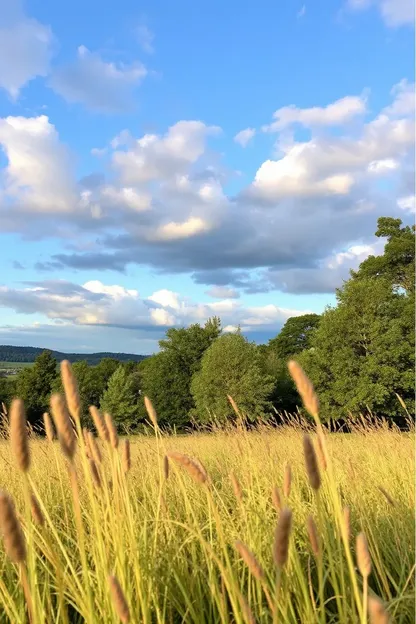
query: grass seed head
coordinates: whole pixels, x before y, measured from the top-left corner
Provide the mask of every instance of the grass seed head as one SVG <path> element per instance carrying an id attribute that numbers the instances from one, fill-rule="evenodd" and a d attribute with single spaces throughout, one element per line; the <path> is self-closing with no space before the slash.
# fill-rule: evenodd
<path id="1" fill-rule="evenodd" d="M 371 571 L 371 557 L 369 552 L 367 540 L 365 534 L 362 532 L 357 535 L 356 542 L 356 549 L 357 565 L 360 572 L 363 577 L 366 578 L 370 575 Z"/>
<path id="2" fill-rule="evenodd" d="M 288 364 L 288 368 L 293 380 L 302 399 L 304 406 L 309 413 L 317 420 L 319 412 L 319 402 L 312 383 L 307 376 L 300 365 L 292 359 Z"/>
<path id="3" fill-rule="evenodd" d="M 169 461 L 168 456 L 165 455 L 163 459 L 163 472 L 165 480 L 167 480 L 169 476 Z"/>
<path id="4" fill-rule="evenodd" d="M 106 424 L 99 411 L 95 406 L 90 406 L 89 411 L 94 423 L 97 432 L 100 438 L 104 441 L 109 442 L 110 440 L 109 433 Z"/>
<path id="5" fill-rule="evenodd" d="M 4 545 L 6 553 L 13 563 L 21 563 L 25 561 L 27 553 L 25 541 L 21 526 L 16 513 L 13 501 L 6 493 L 0 491 L 0 530 L 3 536 Z"/>
<path id="6" fill-rule="evenodd" d="M 168 456 L 182 466 L 194 480 L 198 483 L 205 483 L 207 480 L 207 474 L 205 470 L 200 463 L 181 453 L 174 451 L 168 453 Z"/>
<path id="7" fill-rule="evenodd" d="M 344 528 L 347 538 L 348 542 L 350 540 L 351 532 L 351 514 L 350 509 L 347 505 L 343 510 L 343 520 Z"/>
<path id="8" fill-rule="evenodd" d="M 99 471 L 95 462 L 93 459 L 89 459 L 89 463 L 90 467 L 91 475 L 94 483 L 97 488 L 101 488 L 102 483 L 101 482 L 101 478 L 99 472 Z"/>
<path id="9" fill-rule="evenodd" d="M 147 413 L 152 424 L 156 432 L 157 428 L 158 430 L 158 425 L 157 414 L 152 402 L 149 397 L 145 396 L 144 398 L 144 402 Z"/>
<path id="10" fill-rule="evenodd" d="M 106 427 L 108 431 L 110 444 L 114 449 L 118 449 L 119 441 L 115 425 L 111 416 L 108 412 L 104 414 L 104 419 Z"/>
<path id="11" fill-rule="evenodd" d="M 96 439 L 92 433 L 93 432 L 88 432 L 88 443 L 91 454 L 92 457 L 97 464 L 101 464 L 102 460 L 102 457 L 101 452 Z"/>
<path id="12" fill-rule="evenodd" d="M 130 621 L 130 613 L 126 598 L 117 578 L 115 576 L 111 575 L 108 580 L 109 584 L 111 597 L 112 599 L 113 605 L 118 616 L 123 624 L 128 624 Z"/>
<path id="13" fill-rule="evenodd" d="M 76 439 L 73 427 L 63 396 L 58 393 L 52 395 L 50 400 L 52 413 L 57 431 L 60 444 L 63 454 L 72 462 L 76 448 Z"/>
<path id="14" fill-rule="evenodd" d="M 291 466 L 288 462 L 285 467 L 284 473 L 283 490 L 284 495 L 286 499 L 289 498 L 291 490 L 292 478 L 292 473 Z"/>
<path id="15" fill-rule="evenodd" d="M 129 439 L 126 438 L 123 445 L 122 450 L 122 461 L 123 469 L 126 474 L 130 471 L 131 467 L 131 456 L 130 443 Z"/>
<path id="16" fill-rule="evenodd" d="M 81 404 L 79 395 L 77 382 L 70 363 L 67 359 L 61 362 L 61 377 L 67 404 L 70 414 L 76 423 L 80 423 L 81 413 Z"/>
<path id="17" fill-rule="evenodd" d="M 277 567 L 282 568 L 286 563 L 288 559 L 290 534 L 292 526 L 292 511 L 288 508 L 283 508 L 280 514 L 275 532 L 274 546 L 273 549 L 274 560 Z"/>
<path id="18" fill-rule="evenodd" d="M 272 501 L 275 508 L 278 513 L 281 511 L 282 507 L 282 500 L 279 488 L 276 485 L 272 490 Z"/>
<path id="19" fill-rule="evenodd" d="M 255 556 L 248 548 L 244 543 L 239 540 L 235 542 L 235 547 L 238 552 L 246 565 L 250 571 L 253 577 L 260 581 L 264 579 L 265 575 L 264 571 L 262 567 Z"/>
<path id="20" fill-rule="evenodd" d="M 233 471 L 230 475 L 230 478 L 233 489 L 234 494 L 236 498 L 239 502 L 242 502 L 243 498 L 241 485 L 237 477 Z"/>
<path id="21" fill-rule="evenodd" d="M 390 620 L 388 613 L 381 599 L 376 596 L 370 595 L 368 602 L 368 608 L 370 619 L 370 624 L 389 624 Z"/>
<path id="22" fill-rule="evenodd" d="M 31 494 L 30 500 L 31 504 L 31 509 L 32 517 L 35 523 L 41 526 L 43 526 L 45 522 L 45 519 L 38 500 L 35 495 L 32 493 Z"/>
<path id="23" fill-rule="evenodd" d="M 54 428 L 49 413 L 45 412 L 43 415 L 44 429 L 46 436 L 47 440 L 50 442 L 54 441 L 55 435 Z"/>
<path id="24" fill-rule="evenodd" d="M 319 459 L 320 464 L 322 469 L 325 471 L 327 470 L 327 463 L 325 451 L 325 443 L 324 436 L 322 432 L 318 432 L 317 437 L 317 452 Z"/>
<path id="25" fill-rule="evenodd" d="M 13 399 L 10 410 L 10 439 L 12 451 L 17 465 L 20 470 L 24 472 L 28 472 L 30 465 L 30 454 L 27 430 L 27 424 L 23 400 L 19 399 Z"/>
<path id="26" fill-rule="evenodd" d="M 307 473 L 310 485 L 315 490 L 319 490 L 321 483 L 321 479 L 316 455 L 312 440 L 310 436 L 307 433 L 303 438 L 303 442 L 304 456 L 306 468 Z"/>
<path id="27" fill-rule="evenodd" d="M 307 528 L 309 539 L 314 555 L 318 558 L 320 554 L 320 546 L 318 532 L 315 521 L 312 516 L 308 516 L 307 521 Z"/>

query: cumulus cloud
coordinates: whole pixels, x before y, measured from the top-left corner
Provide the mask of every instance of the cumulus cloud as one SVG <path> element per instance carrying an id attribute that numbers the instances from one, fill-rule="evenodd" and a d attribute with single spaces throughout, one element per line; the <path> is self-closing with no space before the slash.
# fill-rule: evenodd
<path id="1" fill-rule="evenodd" d="M 328 258 L 353 246 L 372 244 L 377 219 L 381 214 L 409 218 L 408 197 L 414 195 L 414 129 L 412 85 L 402 80 L 392 91 L 392 102 L 369 121 L 358 120 L 352 134 L 348 127 L 324 131 L 311 129 L 310 138 L 281 146 L 281 154 L 259 163 L 253 180 L 234 196 L 226 192 L 230 176 L 218 156 L 210 148 L 220 130 L 197 120 L 183 120 L 173 125 L 164 133 L 135 137 L 125 130 L 109 146 L 106 174 L 91 174 L 77 183 L 71 169 L 71 160 L 54 127 L 46 117 L 28 119 L 11 117 L 0 121 L 0 137 L 7 159 L 0 196 L 0 228 L 36 238 L 54 236 L 63 240 L 61 252 L 41 260 L 42 270 L 57 270 L 64 267 L 80 270 L 124 270 L 131 264 L 146 265 L 159 272 L 188 272 L 197 283 L 233 288 L 251 293 L 281 288 L 291 293 L 316 288 L 319 293 L 340 285 L 345 273 L 327 265 Z M 354 262 L 354 257 L 346 257 L 345 266 Z M 167 315 L 157 312 L 159 323 Z"/>
<path id="2" fill-rule="evenodd" d="M 414 24 L 415 18 L 415 4 L 413 0 L 348 0 L 348 6 L 352 9 L 358 11 L 364 10 L 374 6 L 379 10 L 383 19 L 387 26 L 392 27 L 396 27 Z"/>
<path id="3" fill-rule="evenodd" d="M 324 107 L 298 108 L 293 105 L 280 108 L 273 115 L 274 121 L 270 124 L 262 127 L 264 132 L 278 132 L 294 124 L 298 124 L 310 128 L 322 126 L 338 126 L 343 125 L 351 120 L 358 115 L 363 115 L 366 111 L 366 99 L 363 97 L 351 96 L 347 96 L 336 101 Z"/>
<path id="4" fill-rule="evenodd" d="M 164 290 L 157 291 L 147 298 L 141 298 L 138 291 L 117 285 L 106 285 L 99 281 L 91 281 L 80 285 L 61 280 L 50 280 L 39 282 L 29 283 L 23 288 L 12 288 L 0 285 L 0 306 L 12 309 L 21 314 L 42 314 L 52 322 L 71 324 L 75 326 L 114 327 L 129 329 L 136 329 L 142 332 L 161 337 L 167 328 L 183 326 L 192 323 L 202 323 L 214 315 L 220 315 L 225 326 L 240 325 L 242 329 L 248 333 L 261 330 L 275 334 L 289 317 L 305 313 L 304 311 L 283 308 L 273 305 L 250 307 L 229 299 L 205 304 L 194 302 L 175 292 Z"/>
<path id="5" fill-rule="evenodd" d="M 44 213 L 57 215 L 71 211 L 77 198 L 70 155 L 64 146 L 60 143 L 58 134 L 45 115 L 33 118 L 17 117 L 8 117 L 0 120 L 0 144 L 9 162 L 3 171 L 4 186 L 3 191 L 9 200 L 0 209 L 11 212 L 13 217 L 20 210 L 31 213 Z"/>
<path id="6" fill-rule="evenodd" d="M 254 128 L 247 128 L 237 133 L 234 138 L 234 141 L 239 144 L 243 147 L 246 147 L 250 141 L 254 138 L 256 131 Z"/>
<path id="7" fill-rule="evenodd" d="M 79 103 L 94 111 L 105 113 L 123 112 L 133 107 L 132 93 L 139 86 L 147 74 L 147 70 L 143 64 L 137 61 L 131 64 L 108 62 L 104 61 L 98 53 L 90 51 L 82 44 L 78 47 L 76 60 L 68 64 L 56 68 L 52 74 L 50 84 L 55 91 L 71 103 Z"/>
<path id="8" fill-rule="evenodd" d="M 122 181 L 127 184 L 136 184 L 158 179 L 167 179 L 188 171 L 189 166 L 196 162 L 204 154 L 206 138 L 210 135 L 219 133 L 219 128 L 207 126 L 202 121 L 180 121 L 169 128 L 164 136 L 152 134 L 147 134 L 135 141 L 131 148 L 124 151 L 116 151 L 113 156 L 113 165 L 118 172 Z"/>
<path id="9" fill-rule="evenodd" d="M 20 0 L 0 0 L 0 87 L 6 90 L 13 99 L 17 98 L 22 87 L 28 82 L 38 76 L 47 76 L 49 69 L 49 64 L 51 59 L 54 39 L 50 27 L 43 24 L 25 14 Z"/>

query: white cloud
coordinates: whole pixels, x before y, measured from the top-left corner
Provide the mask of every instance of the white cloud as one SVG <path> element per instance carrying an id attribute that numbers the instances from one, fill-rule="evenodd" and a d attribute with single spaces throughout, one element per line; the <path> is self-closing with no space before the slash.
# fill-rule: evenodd
<path id="1" fill-rule="evenodd" d="M 137 140 L 132 148 L 125 151 L 116 151 L 113 156 L 113 165 L 118 172 L 123 182 L 127 184 L 133 184 L 147 182 L 151 180 L 171 178 L 181 172 L 186 172 L 190 165 L 194 163 L 204 154 L 206 137 L 218 133 L 220 128 L 207 126 L 201 121 L 180 121 L 169 128 L 168 132 L 162 137 L 158 135 L 148 134 Z"/>
<path id="2" fill-rule="evenodd" d="M 50 83 L 53 89 L 68 101 L 74 103 L 80 103 L 95 111 L 106 113 L 120 112 L 133 108 L 132 96 L 134 89 L 138 87 L 147 74 L 147 70 L 142 63 L 138 62 L 130 64 L 107 62 L 102 59 L 99 54 L 90 51 L 82 44 L 77 51 L 77 59 L 72 63 L 56 68 L 51 77 Z"/>
<path id="3" fill-rule="evenodd" d="M 392 27 L 396 27 L 414 24 L 415 18 L 415 5 L 414 0 L 349 0 L 348 4 L 350 8 L 357 11 L 366 9 L 372 6 L 376 6 L 380 12 L 383 19 L 387 26 Z"/>
<path id="4" fill-rule="evenodd" d="M 53 36 L 50 27 L 42 24 L 36 20 L 25 15 L 22 4 L 19 0 L 7 0 L 0 3 L 0 87 L 5 89 L 13 99 L 17 98 L 22 87 L 28 82 L 38 76 L 46 76 L 49 70 L 49 64 L 52 56 Z"/>
<path id="5" fill-rule="evenodd" d="M 400 209 L 406 212 L 412 213 L 416 213 L 416 199 L 415 195 L 411 195 L 403 197 L 402 197 L 397 200 L 397 203 Z"/>
<path id="6" fill-rule="evenodd" d="M 141 47 L 142 47 L 143 51 L 149 54 L 154 54 L 154 47 L 153 43 L 154 39 L 154 35 L 152 31 L 145 25 L 139 25 L 136 31 L 138 40 Z"/>
<path id="7" fill-rule="evenodd" d="M 368 171 L 377 175 L 383 175 L 391 171 L 397 170 L 399 167 L 399 163 L 397 160 L 386 158 L 388 159 L 384 159 L 370 162 L 368 166 Z"/>
<path id="8" fill-rule="evenodd" d="M 241 296 L 236 289 L 225 286 L 214 286 L 207 291 L 206 292 L 207 295 L 213 298 L 222 299 L 237 299 Z"/>
<path id="9" fill-rule="evenodd" d="M 243 147 L 246 147 L 251 140 L 252 140 L 255 135 L 256 132 L 254 128 L 247 128 L 237 133 L 234 138 L 234 141 L 239 144 Z"/>
<path id="10" fill-rule="evenodd" d="M 68 152 L 60 142 L 57 132 L 46 116 L 33 117 L 35 118 L 15 117 L 8 117 L 0 120 L 0 143 L 8 159 L 8 164 L 4 170 L 4 193 L 9 197 L 9 208 L 17 211 L 22 208 L 37 213 L 41 212 L 60 214 L 72 211 L 77 200 L 71 160 Z"/>
<path id="11" fill-rule="evenodd" d="M 358 115 L 363 115 L 366 111 L 366 99 L 363 97 L 351 96 L 347 96 L 336 101 L 324 107 L 298 108 L 293 105 L 280 108 L 273 115 L 274 121 L 269 125 L 263 126 L 263 131 L 270 132 L 278 132 L 294 124 L 299 124 L 309 128 L 324 126 L 339 126 L 348 122 Z"/>
<path id="12" fill-rule="evenodd" d="M 151 238 L 158 240 L 164 240 L 166 241 L 187 238 L 207 232 L 211 229 L 211 225 L 202 219 L 197 217 L 191 217 L 185 221 L 180 223 L 176 222 L 172 222 L 159 226 Z"/>
<path id="13" fill-rule="evenodd" d="M 282 157 L 276 160 L 267 160 L 261 165 L 256 174 L 252 190 L 265 198 L 276 199 L 283 197 L 304 197 L 334 195 L 348 195 L 356 184 L 363 181 L 367 174 L 385 175 L 400 167 L 401 159 L 407 155 L 414 141 L 414 120 L 407 116 L 396 118 L 397 112 L 403 110 L 410 111 L 407 95 L 405 107 L 403 103 L 403 94 L 408 92 L 408 84 L 401 83 L 394 92 L 396 97 L 392 105 L 383 110 L 374 120 L 362 126 L 361 135 L 357 139 L 346 136 L 313 137 L 308 141 L 290 143 L 286 146 L 281 146 Z M 285 113 L 276 123 L 282 128 L 289 122 L 289 115 Z M 322 113 L 332 109 L 330 105 L 324 109 L 317 109 Z M 330 114 L 329 119 L 335 120 L 337 114 Z M 291 119 L 302 117 L 298 115 L 292 115 Z"/>
<path id="14" fill-rule="evenodd" d="M 304 16 L 306 13 L 306 5 L 304 4 L 299 10 L 297 13 L 297 17 L 300 18 L 304 17 Z"/>
<path id="15" fill-rule="evenodd" d="M 118 188 L 110 186 L 107 186 L 102 189 L 102 197 L 109 200 L 112 204 L 114 206 L 118 208 L 125 207 L 133 211 L 138 212 L 149 210 L 151 206 L 151 195 L 147 192 L 138 190 L 131 187 L 122 187 Z"/>
<path id="16" fill-rule="evenodd" d="M 242 304 L 228 300 L 221 301 L 210 304 L 199 304 L 168 290 L 159 291 L 144 299 L 140 297 L 138 291 L 117 285 L 106 285 L 99 281 L 88 282 L 82 286 L 61 280 L 41 282 L 21 289 L 0 286 L 0 306 L 12 309 L 21 314 L 44 314 L 50 321 L 69 323 L 75 325 L 114 326 L 126 329 L 139 329 L 153 333 L 160 330 L 162 334 L 165 329 L 172 326 L 182 326 L 197 322 L 202 323 L 214 315 L 221 315 L 224 326 L 239 325 L 246 332 L 264 330 L 274 333 L 283 325 L 287 318 L 309 312 L 282 308 L 272 304 L 264 306 L 246 307 Z"/>

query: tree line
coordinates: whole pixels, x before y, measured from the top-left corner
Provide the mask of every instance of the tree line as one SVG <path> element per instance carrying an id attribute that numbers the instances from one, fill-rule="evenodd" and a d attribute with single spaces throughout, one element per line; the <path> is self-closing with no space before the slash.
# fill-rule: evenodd
<path id="1" fill-rule="evenodd" d="M 287 370 L 287 361 L 293 357 L 301 364 L 313 382 L 320 398 L 322 419 L 341 419 L 347 416 L 370 411 L 377 415 L 399 420 L 405 408 L 414 414 L 414 381 L 415 227 L 402 226 L 401 219 L 379 218 L 376 236 L 387 238 L 383 255 L 368 257 L 336 293 L 337 305 L 326 309 L 321 315 L 310 314 L 289 318 L 279 334 L 264 345 L 257 345 L 239 332 L 223 334 L 220 319 L 214 316 L 203 325 L 193 324 L 186 328 L 170 328 L 159 344 L 160 352 L 139 362 L 122 362 L 105 357 L 94 367 L 83 361 L 73 364 L 86 419 L 90 403 L 111 413 L 121 432 L 139 430 L 147 418 L 143 402 L 143 395 L 149 396 L 156 408 L 161 426 L 181 429 L 203 424 L 224 423 L 237 417 L 226 395 L 232 397 L 248 421 L 256 422 L 261 418 L 274 419 L 280 411 L 293 412 L 299 408 L 300 401 Z M 7 405 L 15 394 L 25 400 L 29 421 L 36 424 L 48 408 L 50 393 L 61 390 L 56 361 L 51 352 L 46 351 L 37 357 L 34 367 L 22 369 L 13 381 L 0 379 L 0 400 Z"/>

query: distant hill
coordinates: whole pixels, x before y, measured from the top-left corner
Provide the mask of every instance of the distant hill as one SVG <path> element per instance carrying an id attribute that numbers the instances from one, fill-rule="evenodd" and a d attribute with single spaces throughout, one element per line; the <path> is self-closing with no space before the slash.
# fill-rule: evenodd
<path id="1" fill-rule="evenodd" d="M 24 347 L 4 345 L 0 345 L 0 362 L 12 362 L 16 363 L 25 362 L 34 362 L 37 356 L 46 350 L 50 350 L 52 354 L 59 362 L 67 358 L 70 362 L 85 361 L 91 365 L 96 365 L 104 358 L 112 358 L 122 362 L 129 361 L 140 362 L 148 356 L 133 354 L 104 352 L 84 354 L 76 353 L 64 353 L 54 350 L 35 347 Z"/>

